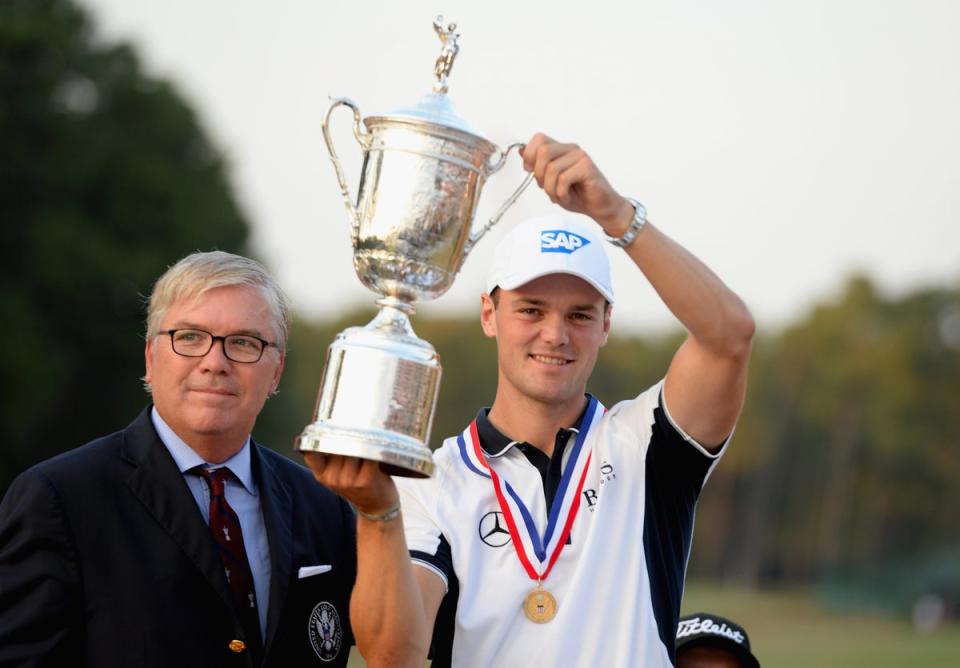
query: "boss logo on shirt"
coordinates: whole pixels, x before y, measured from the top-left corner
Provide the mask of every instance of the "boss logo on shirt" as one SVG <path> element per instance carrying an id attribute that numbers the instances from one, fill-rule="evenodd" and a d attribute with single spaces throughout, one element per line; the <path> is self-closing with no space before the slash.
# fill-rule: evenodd
<path id="1" fill-rule="evenodd" d="M 567 230 L 546 230 L 541 232 L 540 236 L 541 252 L 547 253 L 548 252 L 570 254 L 590 243 L 590 240 Z"/>
<path id="2" fill-rule="evenodd" d="M 498 511 L 490 511 L 481 518 L 479 525 L 479 535 L 481 539 L 486 545 L 496 548 L 502 547 L 506 545 L 511 541 L 511 537 L 505 523 L 502 512 Z"/>
<path id="3" fill-rule="evenodd" d="M 599 485 L 602 487 L 616 479 L 613 466 L 608 461 L 603 461 L 600 467 L 600 476 Z M 590 513 L 594 512 L 598 499 L 598 491 L 595 489 L 584 489 L 582 493 L 587 504 Z"/>

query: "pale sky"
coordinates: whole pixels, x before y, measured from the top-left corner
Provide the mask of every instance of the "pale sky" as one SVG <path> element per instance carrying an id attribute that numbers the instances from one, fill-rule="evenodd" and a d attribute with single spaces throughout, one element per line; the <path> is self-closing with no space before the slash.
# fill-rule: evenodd
<path id="1" fill-rule="evenodd" d="M 489 140 L 503 147 L 539 131 L 586 148 L 617 190 L 646 204 L 651 221 L 702 259 L 746 301 L 762 326 L 778 327 L 835 291 L 850 272 L 861 268 L 893 295 L 933 283 L 960 284 L 960 4 L 949 0 L 795 0 L 524 2 L 275 0 L 84 0 L 105 39 L 133 42 L 149 73 L 174 80 L 230 163 L 232 183 L 253 228 L 253 243 L 303 314 L 334 318 L 343 308 L 375 300 L 354 275 L 346 214 L 322 139 L 320 123 L 330 97 L 351 97 L 367 117 L 410 105 L 431 89 L 432 67 L 441 45 L 430 25 L 438 12 L 459 24 L 460 51 L 450 79 L 450 95 L 460 115 Z M 475 313 L 496 240 L 517 221 L 553 207 L 534 184 L 472 253 L 451 291 L 417 311 L 434 315 Z M 660 329 L 674 321 L 626 257 L 611 247 L 617 296 L 614 329 Z M 485 185 L 477 219 L 488 218 L 524 175 L 515 158 Z M 351 136 L 349 112 L 340 109 L 332 118 L 339 152 L 354 190 L 359 182 L 360 149 Z"/>

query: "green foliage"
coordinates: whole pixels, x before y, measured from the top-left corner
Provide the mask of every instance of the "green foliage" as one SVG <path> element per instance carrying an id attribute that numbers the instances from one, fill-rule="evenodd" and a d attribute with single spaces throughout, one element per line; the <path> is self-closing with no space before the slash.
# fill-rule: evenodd
<path id="1" fill-rule="evenodd" d="M 164 268 L 197 248 L 243 252 L 248 230 L 227 183 L 221 158 L 208 142 L 192 112 L 170 84 L 144 75 L 132 51 L 127 46 L 98 44 L 92 39 L 89 18 L 72 3 L 64 0 L 16 0 L 0 3 L 0 141 L 5 155 L 0 164 L 0 203 L 2 207 L 0 282 L 0 365 L 6 390 L 1 426 L 5 441 L 0 457 L 0 490 L 28 464 L 125 425 L 147 401 L 136 380 L 143 374 L 142 299 Z"/>
<path id="2" fill-rule="evenodd" d="M 697 528 L 719 524 L 727 529 L 722 535 L 709 530 L 695 542 L 694 570 L 751 582 L 858 577 L 865 569 L 927 554 L 960 542 L 955 535 L 960 519 L 956 493 L 960 464 L 957 438 L 960 433 L 960 338 L 957 334 L 960 292 L 942 289 L 923 290 L 899 299 L 885 299 L 865 277 L 854 277 L 839 297 L 817 307 L 802 321 L 776 337 L 764 337 L 758 342 L 745 412 L 729 458 L 737 464 L 722 463 L 703 496 Z M 890 593 L 901 585 L 891 577 L 884 583 Z M 914 594 L 922 593 L 923 583 L 916 583 Z"/>

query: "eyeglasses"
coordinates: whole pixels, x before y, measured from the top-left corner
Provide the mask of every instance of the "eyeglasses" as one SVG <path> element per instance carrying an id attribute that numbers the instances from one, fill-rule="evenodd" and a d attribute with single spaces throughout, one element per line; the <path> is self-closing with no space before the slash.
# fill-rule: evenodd
<path id="1" fill-rule="evenodd" d="M 231 361 L 241 363 L 257 363 L 261 358 L 265 349 L 269 346 L 278 347 L 275 343 L 270 342 L 255 336 L 238 334 L 222 336 L 215 336 L 205 330 L 191 329 L 170 329 L 159 333 L 170 335 L 173 352 L 179 355 L 189 357 L 202 357 L 208 354 L 216 341 L 221 340 L 224 354 Z"/>

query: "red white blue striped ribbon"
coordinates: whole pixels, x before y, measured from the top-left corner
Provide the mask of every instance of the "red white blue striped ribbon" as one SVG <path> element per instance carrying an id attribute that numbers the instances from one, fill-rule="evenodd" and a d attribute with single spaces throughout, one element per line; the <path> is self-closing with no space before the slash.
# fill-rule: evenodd
<path id="1" fill-rule="evenodd" d="M 593 453 L 585 444 L 588 433 L 595 428 L 605 413 L 605 409 L 595 397 L 591 397 L 566 464 L 555 496 L 549 510 L 547 526 L 541 535 L 530 511 L 511 485 L 489 465 L 481 448 L 475 420 L 458 438 L 460 454 L 468 468 L 477 474 L 492 479 L 493 487 L 519 559 L 530 578 L 539 581 L 545 580 L 566 544 L 580 503 L 581 494 Z"/>

